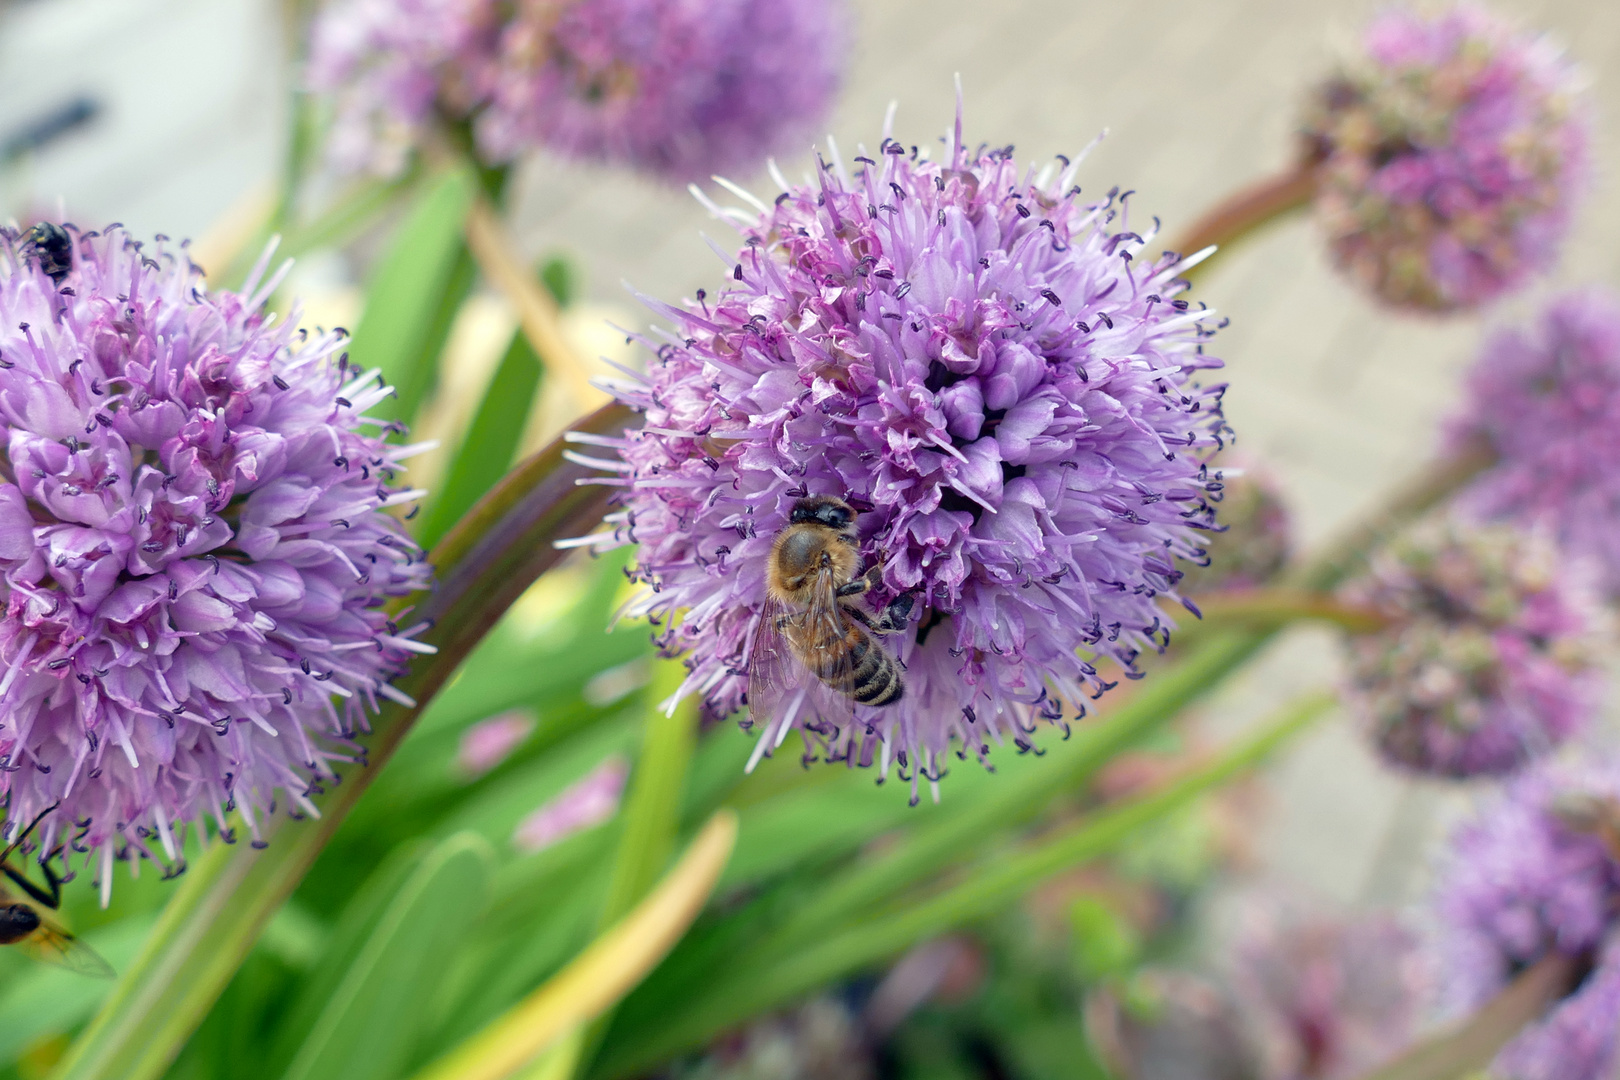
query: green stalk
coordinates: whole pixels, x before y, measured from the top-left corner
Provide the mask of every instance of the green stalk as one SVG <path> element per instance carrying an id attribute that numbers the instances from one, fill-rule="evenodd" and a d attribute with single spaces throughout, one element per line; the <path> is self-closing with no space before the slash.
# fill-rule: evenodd
<path id="1" fill-rule="evenodd" d="M 1055 747 L 1016 784 L 1008 784 L 937 823 L 917 826 L 896 850 L 842 874 L 799 906 L 797 915 L 772 936 L 766 948 L 784 948 L 817 937 L 885 897 L 892 896 L 938 873 L 940 869 L 985 846 L 987 822 L 1008 827 L 1031 817 L 1062 791 L 1078 789 L 1112 758 L 1157 730 L 1203 693 L 1215 679 L 1247 660 L 1270 636 L 1271 630 L 1232 633 L 1206 642 L 1180 662 L 1143 683 L 1125 705 L 1075 733 L 1069 746 Z"/>
<path id="2" fill-rule="evenodd" d="M 575 484 L 593 473 L 563 460 L 561 439 L 514 469 L 429 555 L 441 569 L 436 591 L 423 598 L 418 613 L 435 624 L 423 637 L 440 651 L 419 664 L 397 685 L 419 703 L 414 709 L 388 703 L 375 719 L 368 744 L 369 766 L 349 773 L 344 782 L 317 800 L 321 819 L 294 825 L 274 818 L 267 850 L 219 845 L 189 870 L 135 963 L 51 1075 L 56 1080 L 155 1080 L 162 1076 L 243 961 L 272 915 L 293 891 L 349 811 L 408 732 L 415 719 L 475 645 L 528 585 L 563 557 L 551 541 L 588 532 L 599 520 L 611 488 Z M 620 432 L 631 414 L 611 406 L 581 420 L 574 428 L 603 435 Z"/>
<path id="3" fill-rule="evenodd" d="M 1288 707 L 1282 717 L 1209 764 L 1150 793 L 1106 809 L 1009 854 L 991 856 L 962 870 L 954 885 L 892 911 L 856 922 L 851 928 L 813 942 L 794 944 L 768 956 L 734 958 L 729 980 L 653 1030 L 615 1041 L 592 1075 L 613 1078 L 634 1075 L 680 1051 L 697 1045 L 759 1012 L 770 1010 L 824 983 L 881 962 L 934 935 L 1000 910 L 1043 880 L 1111 851 L 1140 827 L 1160 819 L 1259 763 L 1334 705 L 1330 696 L 1314 695 Z"/>
<path id="4" fill-rule="evenodd" d="M 659 878 L 674 851 L 681 806 L 697 734 L 697 708 L 690 696 L 669 714 L 659 705 L 678 690 L 686 674 L 683 664 L 672 660 L 655 660 L 651 679 L 645 689 L 646 728 L 624 810 L 624 830 L 615 860 L 614 871 L 598 925 L 604 929 L 633 908 Z"/>
<path id="5" fill-rule="evenodd" d="M 898 849 L 870 863 L 845 870 L 797 908 L 801 914 L 767 938 L 770 947 L 786 949 L 857 917 L 882 899 L 910 889 L 944 867 L 991 847 L 999 838 L 985 831 L 983 821 L 1016 822 L 1035 814 L 1054 797 L 1083 783 L 1101 764 L 1173 719 L 1183 708 L 1219 685 L 1286 625 L 1286 618 L 1256 620 L 1183 636 L 1182 655 L 1153 673 L 1118 710 L 1075 733 L 1075 745 L 1051 747 L 1046 758 L 1022 772 L 1019 783 L 936 823 L 915 828 Z M 1323 555 L 1281 577 L 1280 586 L 1317 595 L 1330 590 L 1362 567 L 1367 553 L 1409 521 L 1435 506 L 1491 462 L 1489 454 L 1473 449 L 1434 464 L 1400 492 L 1372 519 L 1327 548 Z M 740 966 L 734 945 L 720 950 L 701 948 L 675 957 L 626 1003 L 623 1020 L 633 1030 L 644 1023 L 661 1028 L 660 1017 L 689 1000 L 696 986 L 707 991 L 726 983 Z"/>

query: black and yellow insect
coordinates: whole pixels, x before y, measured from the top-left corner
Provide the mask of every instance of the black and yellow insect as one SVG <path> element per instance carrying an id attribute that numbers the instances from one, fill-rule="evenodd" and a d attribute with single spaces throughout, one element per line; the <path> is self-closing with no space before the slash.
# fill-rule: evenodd
<path id="1" fill-rule="evenodd" d="M 35 884 L 9 862 L 45 816 L 54 810 L 54 805 L 36 817 L 0 854 L 0 946 L 14 946 L 36 959 L 94 977 L 112 978 L 116 973 L 103 958 L 65 929 L 48 913 L 60 909 L 62 883 L 47 861 L 40 863 L 47 884 L 43 887 Z"/>

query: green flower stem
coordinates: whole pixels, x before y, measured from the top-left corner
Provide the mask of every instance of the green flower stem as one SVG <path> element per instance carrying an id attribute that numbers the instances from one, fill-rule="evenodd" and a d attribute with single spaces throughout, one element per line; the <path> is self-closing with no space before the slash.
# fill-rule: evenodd
<path id="1" fill-rule="evenodd" d="M 687 777 L 697 737 L 697 710 L 695 700 L 689 697 L 667 714 L 660 704 L 675 693 L 686 676 L 685 667 L 676 660 L 655 660 L 651 679 L 645 689 L 646 727 L 624 809 L 624 826 L 608 894 L 598 921 L 600 927 L 607 927 L 634 907 L 655 883 L 675 850 L 676 833 Z"/>
<path id="2" fill-rule="evenodd" d="M 937 874 L 941 868 L 985 848 L 987 823 L 1010 827 L 1035 815 L 1061 792 L 1078 788 L 1115 756 L 1150 735 L 1204 693 L 1213 682 L 1248 659 L 1272 635 L 1270 630 L 1249 630 L 1208 640 L 1178 663 L 1143 682 L 1129 701 L 1073 735 L 1068 745 L 1050 747 L 1045 758 L 1024 771 L 1018 780 L 934 823 L 917 826 L 895 851 L 843 873 L 797 908 L 797 915 L 770 937 L 765 949 L 788 948 L 819 936 L 875 904 Z"/>
<path id="3" fill-rule="evenodd" d="M 1221 591 L 1192 597 L 1209 625 L 1234 622 L 1279 625 L 1302 620 L 1328 622 L 1354 634 L 1376 631 L 1387 624 L 1387 619 L 1374 610 L 1345 603 L 1330 594 L 1283 587 Z"/>
<path id="4" fill-rule="evenodd" d="M 1012 824 L 1033 816 L 1057 796 L 1080 785 L 1109 759 L 1172 720 L 1183 708 L 1213 689 L 1270 641 L 1287 623 L 1281 619 L 1247 622 L 1239 620 L 1183 637 L 1177 656 L 1137 686 L 1131 698 L 1075 734 L 1071 742 L 1051 747 L 1045 758 L 1022 771 L 1017 784 L 956 810 L 947 810 L 940 821 L 915 827 L 896 849 L 875 861 L 845 870 L 796 907 L 799 915 L 767 937 L 767 948 L 788 948 L 856 919 L 873 906 L 998 843 L 1001 837 L 986 830 L 985 821 Z M 1471 449 L 1460 456 L 1435 462 L 1367 522 L 1327 549 L 1324 555 L 1281 577 L 1281 587 L 1314 595 L 1333 588 L 1363 565 L 1367 552 L 1406 522 L 1437 505 L 1491 461 L 1489 455 Z M 733 945 L 675 957 L 625 1005 L 625 1026 L 638 1032 L 644 1024 L 662 1028 L 657 1017 L 688 1002 L 695 988 L 729 984 L 731 972 L 750 964 L 740 962 Z"/>
<path id="5" fill-rule="evenodd" d="M 1217 246 L 1223 254 L 1264 227 L 1308 206 L 1315 194 L 1317 179 L 1314 163 L 1301 161 L 1282 172 L 1240 189 L 1208 211 L 1183 233 L 1173 239 L 1168 249 L 1190 256 L 1210 246 Z M 1211 258 L 1183 273 L 1182 277 L 1195 280 L 1216 260 Z"/>
<path id="6" fill-rule="evenodd" d="M 267 850 L 216 845 L 186 875 L 141 953 L 103 1007 L 51 1074 L 55 1080 L 156 1080 L 161 1077 L 248 954 L 269 919 L 294 890 L 349 811 L 408 732 L 414 720 L 501 614 L 533 581 L 563 557 L 551 541 L 585 533 L 599 521 L 611 488 L 576 483 L 594 473 L 564 460 L 560 440 L 521 464 L 487 495 L 429 556 L 442 570 L 436 590 L 425 597 L 418 614 L 435 622 L 423 638 L 440 650 L 416 665 L 398 686 L 418 701 L 416 709 L 387 704 L 376 718 L 367 745 L 370 762 L 318 800 L 320 819 L 295 825 L 273 818 Z M 621 432 L 630 417 L 629 411 L 610 407 L 584 418 L 575 428 L 603 435 Z"/>
<path id="7" fill-rule="evenodd" d="M 1555 951 L 1520 973 L 1513 981 L 1460 1026 L 1414 1047 L 1395 1061 L 1367 1075 L 1361 1080 L 1445 1080 L 1478 1075 L 1524 1026 L 1540 1018 L 1551 1004 L 1574 989 L 1578 968 L 1577 959 Z"/>
<path id="8" fill-rule="evenodd" d="M 1257 764 L 1333 706 L 1331 696 L 1315 695 L 1289 706 L 1282 717 L 1209 764 L 1146 795 L 1120 803 L 1010 853 L 992 855 L 954 875 L 955 885 L 860 921 L 838 933 L 761 958 L 738 958 L 730 969 L 734 976 L 654 1030 L 612 1043 L 592 1076 L 619 1077 L 637 1074 L 673 1054 L 696 1045 L 759 1012 L 772 1009 L 821 984 L 899 954 L 917 942 L 1002 909 L 1037 884 L 1069 868 L 1106 854 L 1144 825 L 1160 819 Z"/>

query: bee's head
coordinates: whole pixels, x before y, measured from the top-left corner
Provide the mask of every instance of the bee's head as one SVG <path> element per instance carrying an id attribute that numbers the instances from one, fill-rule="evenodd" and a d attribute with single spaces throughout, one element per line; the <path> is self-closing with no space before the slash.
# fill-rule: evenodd
<path id="1" fill-rule="evenodd" d="M 61 226 L 53 222 L 39 221 L 25 233 L 25 241 L 36 248 L 59 250 L 71 246 L 71 238 Z"/>
<path id="2" fill-rule="evenodd" d="M 814 523 L 839 531 L 845 530 L 856 517 L 856 512 L 847 502 L 832 496 L 812 496 L 796 501 L 791 512 L 790 519 L 792 524 Z"/>

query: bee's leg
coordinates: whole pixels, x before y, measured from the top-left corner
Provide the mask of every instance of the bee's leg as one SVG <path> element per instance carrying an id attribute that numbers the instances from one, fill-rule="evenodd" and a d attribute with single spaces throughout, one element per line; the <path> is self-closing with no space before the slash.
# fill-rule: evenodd
<path id="1" fill-rule="evenodd" d="M 0 864 L 4 863 L 26 840 L 42 820 L 59 806 L 59 802 L 52 804 L 46 808 L 29 823 L 21 832 L 0 854 Z"/>
<path id="2" fill-rule="evenodd" d="M 34 884 L 8 864 L 0 864 L 0 871 L 16 885 L 24 891 L 36 902 L 52 910 L 60 909 L 61 893 L 60 881 L 48 865 L 43 866 L 48 885 L 48 891 Z"/>
<path id="3" fill-rule="evenodd" d="M 841 604 L 841 610 L 872 632 L 879 635 L 888 635 L 900 632 L 907 627 L 914 604 L 914 594 L 909 592 L 897 596 L 876 618 L 852 602 Z"/>
<path id="4" fill-rule="evenodd" d="M 885 607 L 872 627 L 875 632 L 881 634 L 893 634 L 905 630 L 909 624 L 915 600 L 915 592 L 906 592 L 897 596 Z"/>
<path id="5" fill-rule="evenodd" d="M 845 597 L 861 595 L 871 590 L 881 584 L 882 566 L 884 560 L 880 558 L 861 576 L 839 587 L 836 594 L 840 597 Z"/>

